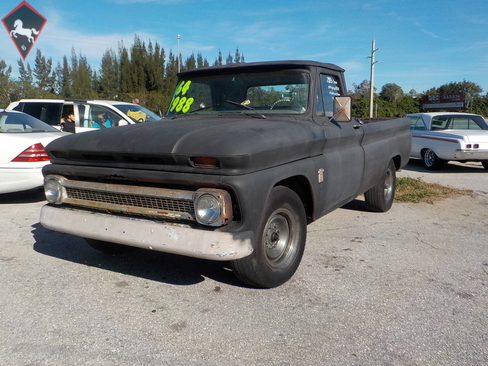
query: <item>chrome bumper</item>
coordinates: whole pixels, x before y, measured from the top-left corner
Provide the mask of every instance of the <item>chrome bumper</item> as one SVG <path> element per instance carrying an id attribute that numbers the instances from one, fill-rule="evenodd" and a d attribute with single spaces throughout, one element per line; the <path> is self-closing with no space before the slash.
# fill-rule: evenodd
<path id="1" fill-rule="evenodd" d="M 475 150 L 472 149 L 468 150 L 456 150 L 454 153 L 454 158 L 457 160 L 488 160 L 488 150 Z"/>
<path id="2" fill-rule="evenodd" d="M 77 236 L 147 249 L 204 259 L 220 261 L 232 260 L 242 258 L 251 254 L 253 250 L 251 240 L 253 233 L 249 231 L 237 233 L 221 232 L 210 230 L 201 230 L 179 225 L 166 224 L 144 219 L 139 219 L 100 213 L 96 213 L 46 205 L 41 208 L 40 222 L 45 228 Z"/>

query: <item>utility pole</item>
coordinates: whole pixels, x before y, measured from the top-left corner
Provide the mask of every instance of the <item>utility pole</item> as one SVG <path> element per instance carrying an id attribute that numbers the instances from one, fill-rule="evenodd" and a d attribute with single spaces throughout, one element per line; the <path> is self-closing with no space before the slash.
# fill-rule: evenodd
<path id="1" fill-rule="evenodd" d="M 375 52 L 379 49 L 375 48 L 375 40 L 373 40 L 372 43 L 372 47 L 371 56 L 367 58 L 371 58 L 370 80 L 370 113 L 369 117 L 371 118 L 373 117 L 373 113 L 374 93 L 374 66 L 377 61 L 375 61 Z"/>
<path id="2" fill-rule="evenodd" d="M 177 62 L 178 74 L 181 70 L 181 66 L 180 53 L 180 41 L 181 35 L 177 35 L 177 48 L 178 56 L 177 54 L 178 64 Z"/>

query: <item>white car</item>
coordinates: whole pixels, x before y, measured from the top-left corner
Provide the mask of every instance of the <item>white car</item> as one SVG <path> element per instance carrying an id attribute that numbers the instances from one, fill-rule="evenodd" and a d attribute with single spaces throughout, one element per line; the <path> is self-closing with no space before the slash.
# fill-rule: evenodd
<path id="1" fill-rule="evenodd" d="M 422 158 L 425 168 L 429 170 L 439 170 L 447 161 L 456 161 L 465 162 L 472 161 L 481 162 L 484 168 L 488 170 L 488 125 L 485 119 L 481 116 L 474 114 L 450 112 L 434 112 L 432 113 L 419 113 L 406 115 L 411 119 L 412 146 L 411 157 L 418 158 Z"/>
<path id="2" fill-rule="evenodd" d="M 50 162 L 44 147 L 49 143 L 55 139 L 69 134 L 58 130 L 33 117 L 21 112 L 0 110 L 0 194 L 27 190 L 42 186 L 43 182 L 42 167 Z"/>
<path id="3" fill-rule="evenodd" d="M 160 120 L 162 118 L 140 105 L 118 101 L 68 99 L 21 99 L 23 100 L 12 102 L 7 108 L 7 110 L 17 110 L 28 114 L 60 130 L 60 125 L 61 119 L 66 117 L 69 113 L 73 113 L 75 117 L 75 126 L 76 132 L 82 132 L 101 128 L 119 126 L 130 124 Z M 103 116 L 103 124 L 101 121 Z"/>

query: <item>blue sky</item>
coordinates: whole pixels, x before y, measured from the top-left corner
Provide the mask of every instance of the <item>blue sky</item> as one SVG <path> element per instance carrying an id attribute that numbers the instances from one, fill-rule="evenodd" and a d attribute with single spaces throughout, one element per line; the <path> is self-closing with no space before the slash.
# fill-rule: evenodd
<path id="1" fill-rule="evenodd" d="M 210 63 L 214 63 L 220 48 L 225 59 L 228 53 L 234 54 L 237 46 L 248 62 L 293 59 L 306 59 L 334 63 L 346 69 L 346 79 L 348 88 L 370 78 L 370 62 L 372 39 L 376 41 L 375 87 L 379 90 L 386 82 L 400 85 L 406 93 L 413 89 L 419 92 L 454 81 L 468 80 L 480 85 L 488 93 L 488 0 L 381 0 L 361 1 L 355 0 L 277 1 L 167 0 L 28 0 L 29 4 L 48 20 L 26 61 L 33 67 L 37 48 L 56 65 L 65 55 L 70 57 L 72 48 L 86 57 L 96 71 L 99 67 L 102 55 L 109 47 L 116 51 L 121 40 L 129 48 L 136 34 L 144 41 L 158 42 L 168 53 L 171 49 L 176 55 L 178 47 L 177 35 L 181 35 L 180 50 L 183 60 L 192 54 L 201 53 Z M 3 25 L 0 30 L 0 57 L 17 72 L 20 56 Z M 22 0 L 3 0 L 0 5 L 0 18 L 6 17 Z"/>

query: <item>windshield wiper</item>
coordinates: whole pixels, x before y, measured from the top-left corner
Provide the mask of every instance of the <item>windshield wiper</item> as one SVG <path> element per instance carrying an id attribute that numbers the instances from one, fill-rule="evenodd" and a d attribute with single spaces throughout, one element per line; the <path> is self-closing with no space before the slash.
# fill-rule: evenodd
<path id="1" fill-rule="evenodd" d="M 183 116 L 187 115 L 200 111 L 220 106 L 220 104 L 213 104 L 215 105 L 203 106 L 194 110 L 192 110 L 186 113 L 180 113 L 176 114 L 171 118 L 174 119 Z"/>
<path id="2" fill-rule="evenodd" d="M 220 104 L 213 104 L 215 105 L 203 106 L 194 110 L 189 111 L 188 114 L 194 113 L 200 111 L 216 107 L 220 106 Z"/>
<path id="3" fill-rule="evenodd" d="M 225 101 L 228 103 L 234 105 L 240 106 L 249 110 L 251 110 L 257 114 L 263 119 L 266 119 L 266 116 L 262 114 L 253 108 L 248 105 L 250 103 L 247 100 L 240 103 L 234 101 L 228 100 Z"/>

